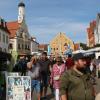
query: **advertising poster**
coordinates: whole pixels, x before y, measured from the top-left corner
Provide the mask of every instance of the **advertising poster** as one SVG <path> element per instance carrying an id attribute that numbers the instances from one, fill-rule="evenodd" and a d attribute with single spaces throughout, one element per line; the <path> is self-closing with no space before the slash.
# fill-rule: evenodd
<path id="1" fill-rule="evenodd" d="M 7 96 L 6 95 L 7 100 L 31 100 L 31 78 L 28 76 L 8 76 L 7 79 L 7 89 L 6 94 Z"/>

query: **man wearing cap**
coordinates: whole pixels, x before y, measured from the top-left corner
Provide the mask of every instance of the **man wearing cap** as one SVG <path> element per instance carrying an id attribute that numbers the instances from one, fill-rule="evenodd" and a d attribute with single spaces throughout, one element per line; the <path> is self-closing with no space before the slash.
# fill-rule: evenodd
<path id="1" fill-rule="evenodd" d="M 85 72 L 86 64 L 86 56 L 87 58 L 86 54 L 82 53 L 78 53 L 74 55 L 73 57 L 74 61 L 74 65 L 73 68 L 65 72 L 62 76 L 60 82 L 60 90 L 61 100 L 94 100 L 94 90 L 92 84 L 90 80 L 90 75 Z"/>
<path id="2" fill-rule="evenodd" d="M 15 65 L 13 69 L 14 72 L 20 72 L 22 76 L 25 76 L 26 75 L 27 63 L 26 58 L 25 60 L 25 55 L 20 55 L 18 61 Z"/>

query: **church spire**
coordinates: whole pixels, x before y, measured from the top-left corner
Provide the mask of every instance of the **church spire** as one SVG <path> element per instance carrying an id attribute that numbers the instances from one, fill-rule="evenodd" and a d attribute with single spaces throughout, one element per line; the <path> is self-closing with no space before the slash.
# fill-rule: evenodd
<path id="1" fill-rule="evenodd" d="M 25 18 L 25 5 L 23 1 L 24 0 L 21 0 L 19 4 L 18 5 L 18 23 L 22 23 L 22 22 Z"/>

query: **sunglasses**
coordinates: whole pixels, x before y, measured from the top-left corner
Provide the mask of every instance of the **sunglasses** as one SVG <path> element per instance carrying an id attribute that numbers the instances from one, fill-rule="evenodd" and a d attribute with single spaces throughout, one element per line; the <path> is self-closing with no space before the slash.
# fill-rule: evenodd
<path id="1" fill-rule="evenodd" d="M 60 61 L 55 61 L 58 62 L 62 62 Z"/>

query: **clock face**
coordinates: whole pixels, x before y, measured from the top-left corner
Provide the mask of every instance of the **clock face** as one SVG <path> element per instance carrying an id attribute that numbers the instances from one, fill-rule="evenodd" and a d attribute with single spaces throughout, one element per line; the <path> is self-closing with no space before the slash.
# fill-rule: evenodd
<path id="1" fill-rule="evenodd" d="M 18 16 L 18 22 L 21 23 L 23 19 L 23 17 L 22 16 Z"/>

